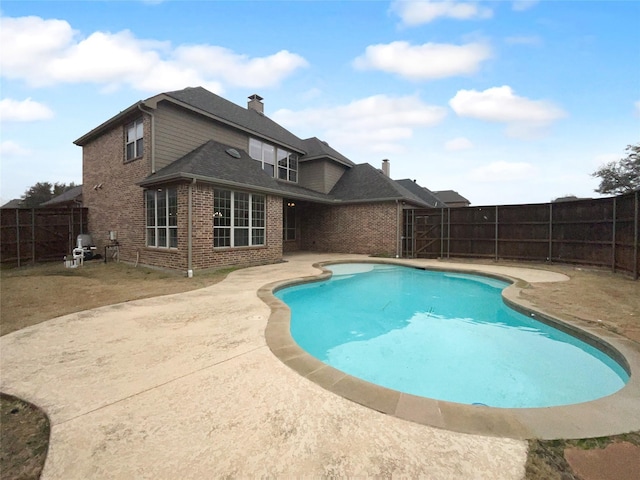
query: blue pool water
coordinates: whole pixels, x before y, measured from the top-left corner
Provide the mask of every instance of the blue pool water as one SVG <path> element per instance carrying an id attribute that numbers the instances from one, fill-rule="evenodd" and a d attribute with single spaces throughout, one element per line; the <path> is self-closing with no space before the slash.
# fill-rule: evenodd
<path id="1" fill-rule="evenodd" d="M 282 289 L 274 294 L 291 308 L 291 335 L 302 348 L 321 361 L 348 374 L 388 388 L 420 396 L 466 404 L 482 404 L 493 407 L 512 408 L 547 407 L 585 402 L 611 394 L 622 388 L 628 380 L 628 374 L 619 364 L 601 351 L 574 337 L 508 308 L 501 299 L 501 292 L 509 283 L 482 276 L 430 271 L 400 266 L 362 263 L 326 266 L 334 274 L 329 280 Z"/>

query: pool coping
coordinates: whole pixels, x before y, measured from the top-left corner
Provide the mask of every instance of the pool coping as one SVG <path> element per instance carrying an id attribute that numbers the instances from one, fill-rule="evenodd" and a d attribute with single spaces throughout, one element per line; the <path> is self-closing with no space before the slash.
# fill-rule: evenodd
<path id="1" fill-rule="evenodd" d="M 258 297 L 272 309 L 265 331 L 266 343 L 277 358 L 297 373 L 327 390 L 371 409 L 408 421 L 457 432 L 520 439 L 561 439 L 600 437 L 640 430 L 640 344 L 612 332 L 590 327 L 568 319 L 550 315 L 520 297 L 520 293 L 529 283 L 516 277 L 484 271 L 481 264 L 466 269 L 449 264 L 445 266 L 422 265 L 417 261 L 389 259 L 341 260 L 325 261 L 312 265 L 323 271 L 317 275 L 289 279 L 266 284 L 258 290 Z M 503 301 L 513 308 L 571 334 L 604 351 L 621 363 L 631 376 L 628 383 L 617 392 L 593 401 L 564 406 L 537 408 L 497 408 L 461 404 L 417 396 L 379 386 L 344 373 L 320 361 L 298 346 L 290 333 L 290 309 L 272 294 L 276 291 L 289 286 L 319 281 L 330 277 L 332 273 L 323 267 L 335 263 L 372 263 L 401 265 L 430 270 L 477 274 L 510 282 L 510 286 L 503 290 Z"/>

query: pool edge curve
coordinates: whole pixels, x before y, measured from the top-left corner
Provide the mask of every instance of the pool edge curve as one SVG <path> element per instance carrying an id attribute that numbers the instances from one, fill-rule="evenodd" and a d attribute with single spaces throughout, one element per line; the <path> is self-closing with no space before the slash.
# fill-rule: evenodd
<path id="1" fill-rule="evenodd" d="M 516 277 L 481 270 L 483 265 L 474 265 L 470 268 L 456 268 L 455 264 L 441 267 L 420 265 L 419 260 L 373 259 L 365 260 L 345 260 L 325 261 L 312 265 L 323 271 L 319 274 L 270 283 L 260 288 L 257 295 L 272 309 L 265 330 L 265 340 L 273 354 L 288 367 L 326 390 L 374 410 L 405 420 L 434 427 L 464 433 L 520 439 L 561 439 L 598 437 L 640 430 L 640 345 L 620 335 L 578 324 L 571 320 L 550 315 L 521 298 L 518 293 L 529 284 Z M 631 376 L 626 385 L 615 393 L 592 401 L 571 405 L 537 408 L 498 408 L 461 404 L 417 396 L 382 387 L 344 373 L 320 361 L 301 348 L 290 335 L 290 309 L 272 294 L 276 291 L 289 286 L 313 282 L 328 278 L 332 275 L 324 266 L 337 263 L 367 263 L 390 264 L 426 269 L 477 274 L 506 281 L 512 284 L 503 290 L 503 299 L 510 307 L 567 332 L 602 350 L 620 363 Z"/>

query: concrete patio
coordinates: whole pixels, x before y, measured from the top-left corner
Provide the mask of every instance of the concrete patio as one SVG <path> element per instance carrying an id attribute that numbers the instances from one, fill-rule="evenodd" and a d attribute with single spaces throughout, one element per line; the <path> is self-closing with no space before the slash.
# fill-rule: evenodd
<path id="1" fill-rule="evenodd" d="M 411 422 L 366 408 L 330 392 L 295 372 L 273 355 L 265 341 L 265 329 L 271 310 L 257 295 L 259 289 L 268 283 L 319 274 L 313 263 L 331 260 L 367 260 L 365 256 L 299 254 L 288 257 L 285 263 L 236 270 L 220 283 L 201 290 L 120 304 L 64 316 L 1 337 L 1 390 L 35 403 L 46 411 L 52 423 L 50 448 L 42 479 L 121 478 L 187 479 L 220 477 L 395 476 L 458 479 L 520 479 L 524 474 L 526 441 L 453 432 Z M 563 280 L 562 275 L 531 269 L 490 266 L 490 270 L 530 282 Z"/>

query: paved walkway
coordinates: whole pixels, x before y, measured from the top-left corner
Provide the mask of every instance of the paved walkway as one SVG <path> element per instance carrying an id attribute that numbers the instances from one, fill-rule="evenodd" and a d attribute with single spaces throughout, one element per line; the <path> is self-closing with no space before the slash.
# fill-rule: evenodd
<path id="1" fill-rule="evenodd" d="M 186 293 L 124 303 L 64 316 L 0 337 L 1 367 L 0 389 L 39 405 L 49 414 L 52 425 L 50 449 L 43 475 L 44 479 L 152 478 L 156 479 L 232 477 L 369 476 L 394 476 L 458 479 L 520 479 L 524 473 L 526 442 L 457 433 L 412 423 L 365 408 L 325 390 L 289 369 L 272 354 L 265 342 L 264 332 L 270 310 L 257 296 L 256 291 L 266 283 L 320 273 L 311 264 L 331 259 L 366 258 L 352 255 L 318 255 L 302 254 L 289 257 L 286 263 L 237 270 L 217 285 Z M 562 280 L 564 276 L 538 270 L 491 267 L 529 282 Z"/>

